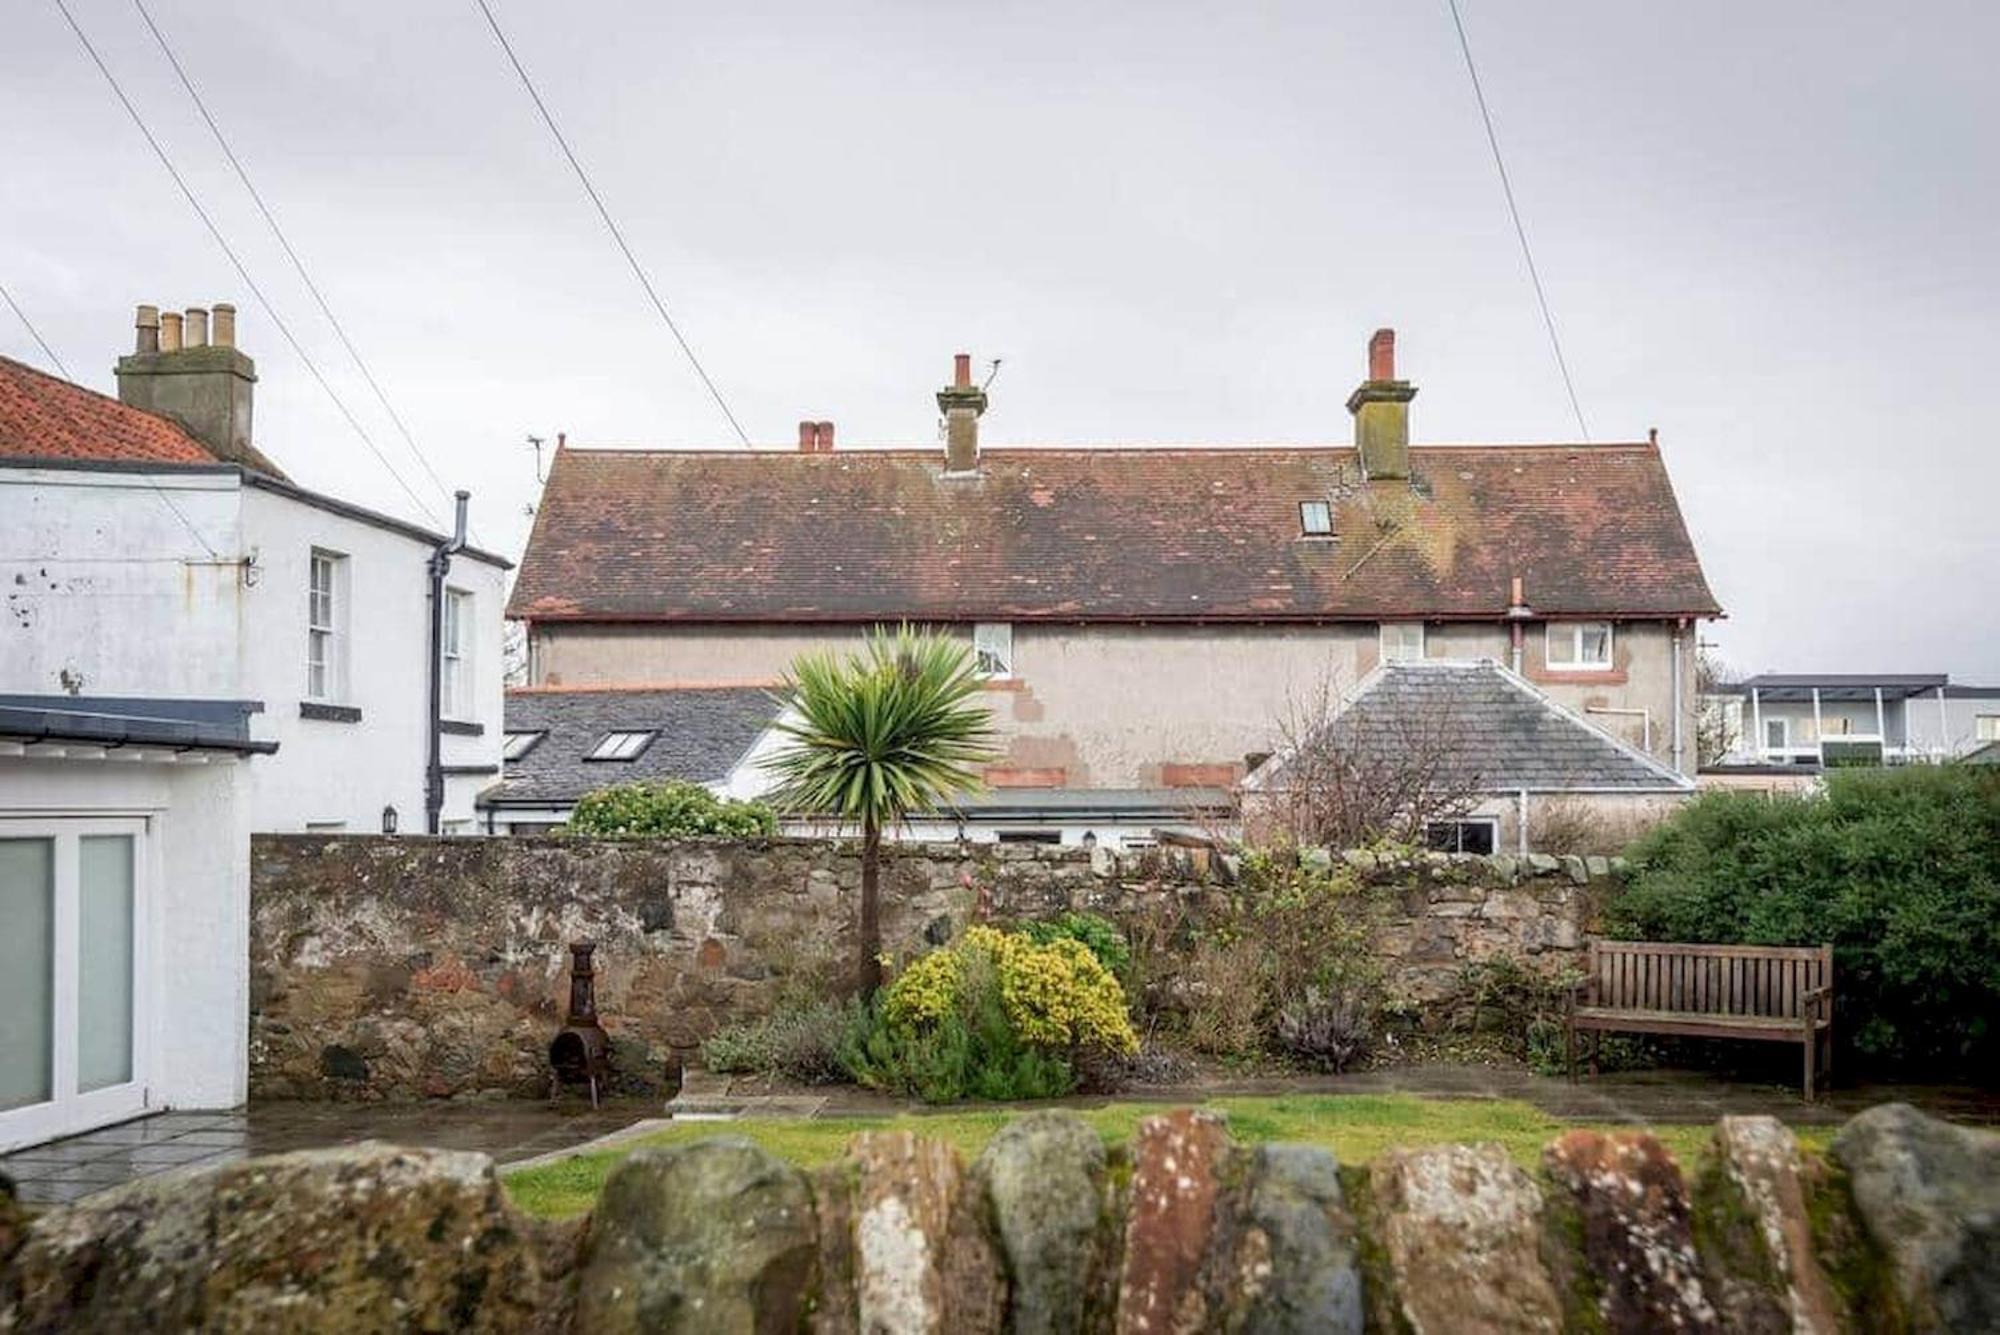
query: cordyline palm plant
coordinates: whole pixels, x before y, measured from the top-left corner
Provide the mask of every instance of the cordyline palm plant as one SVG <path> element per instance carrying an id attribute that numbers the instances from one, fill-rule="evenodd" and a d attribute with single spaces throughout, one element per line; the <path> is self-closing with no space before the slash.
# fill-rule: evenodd
<path id="1" fill-rule="evenodd" d="M 970 647 L 956 638 L 904 628 L 872 631 L 859 653 L 810 652 L 795 660 L 779 693 L 786 711 L 775 725 L 790 741 L 765 764 L 780 782 L 768 799 L 785 811 L 826 817 L 843 826 L 858 826 L 862 834 L 859 988 L 868 997 L 880 986 L 879 860 L 883 831 L 914 815 L 930 811 L 952 796 L 982 787 L 979 766 L 995 757 L 989 711 L 980 700 L 981 684 Z"/>

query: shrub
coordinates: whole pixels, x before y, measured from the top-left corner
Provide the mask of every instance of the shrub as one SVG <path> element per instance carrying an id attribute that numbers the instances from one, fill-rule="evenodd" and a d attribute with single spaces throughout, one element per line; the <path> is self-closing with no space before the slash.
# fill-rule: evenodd
<path id="1" fill-rule="evenodd" d="M 1262 1051 L 1262 1025 L 1266 1004 L 1265 990 L 1260 980 L 1261 953 L 1257 943 L 1246 937 L 1205 933 L 1194 942 L 1187 966 L 1188 1000 L 1185 1020 L 1187 1041 L 1196 1051 L 1226 1058 L 1246 1059 Z"/>
<path id="2" fill-rule="evenodd" d="M 2000 1048 L 1993 1026 L 2000 1013 L 2000 777 L 1961 765 L 1830 772 L 1823 796 L 1779 797 L 1721 792 L 1704 795 L 1633 846 L 1627 886 L 1606 907 L 1608 930 L 1645 939 L 1776 945 L 1834 944 L 1837 1031 L 1870 1066 L 1914 1068 L 1936 1078 L 1991 1076 Z"/>
<path id="3" fill-rule="evenodd" d="M 1302 995 L 1279 1006 L 1274 1033 L 1280 1049 L 1312 1068 L 1338 1073 L 1366 1051 L 1373 1037 L 1375 1005 L 1359 989 L 1344 987 L 1327 988 L 1307 987 Z"/>
<path id="4" fill-rule="evenodd" d="M 1274 1048 L 1316 1065 L 1337 1055 L 1314 1040 L 1310 1050 L 1294 1050 L 1292 1036 L 1326 1029 L 1328 1006 L 1341 1012 L 1341 1064 L 1365 1053 L 1384 999 L 1383 969 L 1373 941 L 1383 906 L 1382 896 L 1346 868 L 1288 850 L 1249 852 L 1243 857 L 1239 886 L 1215 906 L 1207 921 L 1192 929 L 1186 972 L 1186 1038 L 1198 1051 L 1243 1060 Z"/>
<path id="5" fill-rule="evenodd" d="M 840 1084 L 851 1077 L 841 1056 L 852 1032 L 868 1023 L 867 1009 L 853 1001 L 844 1004 L 828 1000 L 813 1000 L 780 1005 L 766 1019 L 723 1027 L 703 1044 L 703 1062 L 711 1072 L 773 1076 L 804 1084 Z"/>
<path id="6" fill-rule="evenodd" d="M 1129 979 L 1132 960 L 1132 949 L 1125 936 L 1116 924 L 1098 914 L 1069 911 L 1056 918 L 1028 923 L 1021 929 L 1031 939 L 1044 945 L 1061 939 L 1074 940 L 1087 948 L 1103 967 L 1123 983 Z"/>
<path id="7" fill-rule="evenodd" d="M 720 798 L 701 785 L 677 779 L 611 785 L 580 797 L 566 826 L 570 834 L 603 837 L 769 836 L 777 832 L 776 813 L 762 803 Z"/>
<path id="8" fill-rule="evenodd" d="M 867 1031 L 853 1035 L 842 1051 L 845 1064 L 859 1082 L 944 1103 L 961 1098 L 1010 1099 L 1053 1097 L 1076 1087 L 1075 1056 L 1085 1053 L 1131 1054 L 1138 1046 L 1119 982 L 1080 941 L 1065 937 L 1039 943 L 1026 934 L 973 926 L 955 942 L 913 961 L 880 996 Z"/>

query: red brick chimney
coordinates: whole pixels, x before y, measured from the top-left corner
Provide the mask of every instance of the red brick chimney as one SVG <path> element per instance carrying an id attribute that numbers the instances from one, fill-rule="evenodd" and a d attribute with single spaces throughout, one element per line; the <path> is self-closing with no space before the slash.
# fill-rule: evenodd
<path id="1" fill-rule="evenodd" d="M 1391 381 L 1395 379 L 1395 334 L 1393 329 L 1384 328 L 1376 331 L 1371 338 L 1368 351 L 1369 366 L 1368 379 L 1378 381 Z"/>
<path id="2" fill-rule="evenodd" d="M 801 420 L 798 424 L 798 450 L 802 453 L 808 453 L 815 452 L 817 448 L 817 423 L 809 420 Z"/>
<path id="3" fill-rule="evenodd" d="M 820 421 L 815 424 L 815 432 L 818 452 L 833 452 L 835 445 L 835 424 L 830 421 Z"/>

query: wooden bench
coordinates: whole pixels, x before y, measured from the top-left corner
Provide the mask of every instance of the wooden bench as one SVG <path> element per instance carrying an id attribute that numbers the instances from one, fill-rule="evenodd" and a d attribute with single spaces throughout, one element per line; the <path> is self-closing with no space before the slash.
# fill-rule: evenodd
<path id="1" fill-rule="evenodd" d="M 1771 947 L 1595 940 L 1589 942 L 1585 977 L 1572 992 L 1569 1002 L 1566 1044 L 1571 1079 L 1576 1076 L 1579 1031 L 1590 1035 L 1589 1070 L 1594 1078 L 1602 1033 L 1614 1031 L 1692 1037 L 1745 1039 L 1797 1043 L 1804 1048 L 1804 1092 L 1808 1102 L 1816 1095 L 1816 1076 L 1831 1076 L 1833 971 L 1831 947 Z"/>

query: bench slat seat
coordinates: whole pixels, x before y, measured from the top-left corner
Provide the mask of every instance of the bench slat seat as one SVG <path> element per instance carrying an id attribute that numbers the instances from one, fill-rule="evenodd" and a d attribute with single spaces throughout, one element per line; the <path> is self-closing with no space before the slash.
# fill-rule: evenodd
<path id="1" fill-rule="evenodd" d="M 1814 1097 L 1816 1073 L 1830 1074 L 1832 1046 L 1832 947 L 1765 947 L 1594 940 L 1589 943 L 1585 977 L 1572 994 L 1567 1015 L 1567 1041 L 1571 1075 L 1575 1077 L 1579 1031 L 1590 1035 L 1590 1071 L 1596 1075 L 1598 1046 L 1605 1032 L 1792 1042 L 1804 1047 L 1806 1098 Z M 1822 1044 L 1827 1054 L 1824 1064 L 1818 1060 Z"/>

